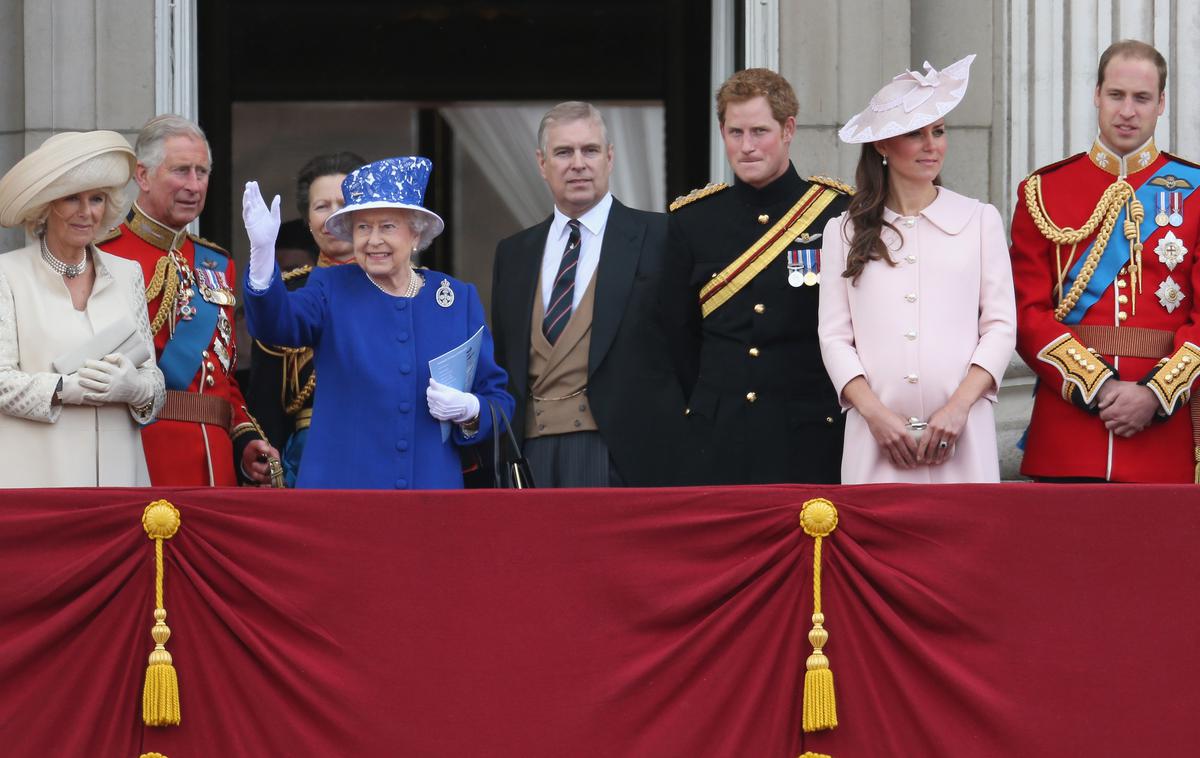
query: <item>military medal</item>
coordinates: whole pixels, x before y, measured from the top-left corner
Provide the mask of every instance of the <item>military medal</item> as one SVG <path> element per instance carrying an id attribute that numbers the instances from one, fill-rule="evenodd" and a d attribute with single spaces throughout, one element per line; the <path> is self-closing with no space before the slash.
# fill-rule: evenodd
<path id="1" fill-rule="evenodd" d="M 1162 227 L 1167 226 L 1169 222 L 1168 205 L 1168 192 L 1160 190 L 1157 194 L 1157 212 L 1154 219 L 1157 226 Z"/>
<path id="2" fill-rule="evenodd" d="M 196 315 L 196 309 L 189 304 L 195 294 L 194 285 L 194 278 L 191 270 L 181 255 L 176 250 L 170 250 L 167 255 L 176 272 L 179 280 L 179 289 L 177 299 L 177 313 L 179 318 L 185 321 L 189 321 Z M 171 331 L 173 335 L 175 319 L 171 318 Z"/>
<path id="3" fill-rule="evenodd" d="M 205 267 L 195 270 L 196 282 L 204 299 L 209 302 L 219 306 L 234 306 L 236 299 L 232 290 L 225 278 L 223 272 L 207 265 L 210 261 L 205 261 Z"/>
<path id="4" fill-rule="evenodd" d="M 233 334 L 232 326 L 229 320 L 223 311 L 219 311 L 218 316 L 217 327 L 219 335 L 226 343 L 231 343 Z"/>
<path id="5" fill-rule="evenodd" d="M 820 277 L 819 272 L 820 248 L 811 248 L 803 250 L 806 270 L 804 276 L 804 284 L 807 286 L 814 286 L 819 283 Z"/>
<path id="6" fill-rule="evenodd" d="M 1169 270 L 1173 270 L 1187 255 L 1188 251 L 1181 241 L 1169 230 L 1158 242 L 1155 251 L 1159 259 Z"/>
<path id="7" fill-rule="evenodd" d="M 1182 207 L 1182 192 L 1175 191 L 1170 193 L 1170 202 L 1171 212 L 1169 218 L 1169 222 L 1171 226 L 1177 227 L 1181 226 L 1183 222 Z"/>
<path id="8" fill-rule="evenodd" d="M 788 262 L 787 261 L 788 274 L 787 280 L 789 285 L 794 288 L 802 287 L 805 283 L 805 274 L 801 258 L 802 251 L 798 250 L 787 250 Z"/>
<path id="9" fill-rule="evenodd" d="M 1182 291 L 1178 284 L 1169 276 L 1159 286 L 1155 293 L 1157 296 L 1161 305 L 1170 313 L 1177 307 L 1186 296 Z"/>
<path id="10" fill-rule="evenodd" d="M 443 279 L 435 294 L 435 301 L 440 307 L 447 308 L 454 304 L 455 296 L 451 288 L 447 279 Z"/>
<path id="11" fill-rule="evenodd" d="M 218 309 L 217 330 L 217 337 L 213 340 L 212 347 L 227 375 L 233 371 L 235 358 L 231 349 L 233 338 L 233 331 L 232 326 L 223 309 Z"/>
<path id="12" fill-rule="evenodd" d="M 229 351 L 221 341 L 217 340 L 213 342 L 213 349 L 217 356 L 226 374 L 230 374 L 231 358 Z"/>

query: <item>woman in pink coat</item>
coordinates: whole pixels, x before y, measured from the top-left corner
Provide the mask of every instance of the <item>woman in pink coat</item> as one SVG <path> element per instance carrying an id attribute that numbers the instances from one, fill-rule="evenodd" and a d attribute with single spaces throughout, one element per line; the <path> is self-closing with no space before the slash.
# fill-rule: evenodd
<path id="1" fill-rule="evenodd" d="M 823 234 L 819 335 L 824 363 L 848 415 L 842 465 L 842 483 L 895 482 L 921 483 L 999 481 L 999 469 L 992 403 L 1015 344 L 1015 305 L 1005 230 L 996 208 L 941 187 L 939 177 L 947 143 L 944 117 L 965 95 L 973 54 L 939 72 L 927 64 L 925 73 L 902 73 L 875 95 L 866 110 L 850 120 L 838 135 L 845 142 L 863 144 L 856 176 L 858 188 L 847 212 L 827 225 Z"/>

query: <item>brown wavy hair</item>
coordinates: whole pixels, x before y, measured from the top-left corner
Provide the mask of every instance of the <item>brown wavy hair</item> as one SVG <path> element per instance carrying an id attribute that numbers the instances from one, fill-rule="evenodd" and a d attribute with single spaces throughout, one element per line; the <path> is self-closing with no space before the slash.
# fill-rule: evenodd
<path id="1" fill-rule="evenodd" d="M 760 96 L 764 97 L 771 109 L 773 118 L 782 125 L 790 118 L 798 114 L 798 101 L 794 90 L 788 81 L 778 73 L 764 68 L 751 68 L 735 72 L 721 85 L 716 96 L 716 104 L 719 123 L 723 126 L 726 112 L 729 105 L 742 103 Z"/>
<path id="2" fill-rule="evenodd" d="M 884 165 L 882 155 L 874 148 L 873 143 L 863 143 L 855 175 L 856 191 L 849 204 L 847 212 L 848 223 L 841 231 L 849 246 L 843 277 L 851 280 L 852 285 L 856 285 L 866 265 L 873 260 L 881 260 L 894 267 L 896 263 L 892 260 L 882 239 L 882 231 L 885 226 L 902 238 L 901 232 L 892 224 L 884 220 L 883 213 L 889 190 L 888 170 Z M 853 226 L 854 238 L 845 238 L 847 226 Z M 940 175 L 934 179 L 933 185 L 941 185 Z"/>

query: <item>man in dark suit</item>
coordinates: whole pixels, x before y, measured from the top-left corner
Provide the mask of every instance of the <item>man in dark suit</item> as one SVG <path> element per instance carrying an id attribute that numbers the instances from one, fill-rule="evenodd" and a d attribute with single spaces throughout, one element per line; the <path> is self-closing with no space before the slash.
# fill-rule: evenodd
<path id="1" fill-rule="evenodd" d="M 539 126 L 537 162 L 556 202 L 553 214 L 544 221 L 498 243 L 494 266 L 492 321 L 497 361 L 509 371 L 509 390 L 517 402 L 512 425 L 540 487 L 651 486 L 675 482 L 673 450 L 684 433 L 684 401 L 670 363 L 657 307 L 666 232 L 666 216 L 627 208 L 609 194 L 608 181 L 613 166 L 613 148 L 601 113 L 587 102 L 565 102 L 549 110 Z"/>

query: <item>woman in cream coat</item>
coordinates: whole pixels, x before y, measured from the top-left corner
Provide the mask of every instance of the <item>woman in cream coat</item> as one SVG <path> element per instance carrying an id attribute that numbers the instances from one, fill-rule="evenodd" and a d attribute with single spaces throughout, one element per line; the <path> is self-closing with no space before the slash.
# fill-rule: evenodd
<path id="1" fill-rule="evenodd" d="M 939 177 L 946 147 L 945 116 L 965 95 L 971 55 L 938 73 L 926 63 L 926 73 L 903 73 L 876 94 L 867 108 L 840 131 L 842 141 L 864 144 L 856 175 L 858 189 L 847 213 L 827 224 L 823 237 L 819 332 L 823 361 L 848 415 L 842 469 L 842 483 L 891 482 L 986 482 L 1000 479 L 992 404 L 1015 345 L 1015 302 L 1004 226 L 995 207 L 941 188 Z"/>
<path id="2" fill-rule="evenodd" d="M 98 131 L 54 135 L 0 179 L 0 226 L 23 225 L 38 240 L 27 247 L 0 255 L 0 437 L 5 452 L 0 456 L 0 487 L 114 486 L 149 485 L 139 426 L 151 422 L 165 397 L 163 377 L 156 364 L 139 266 L 99 251 L 92 242 L 120 217 L 120 195 L 135 165 L 134 153 L 119 133 Z M 53 366 L 74 353 L 82 364 L 59 371 Z"/>

